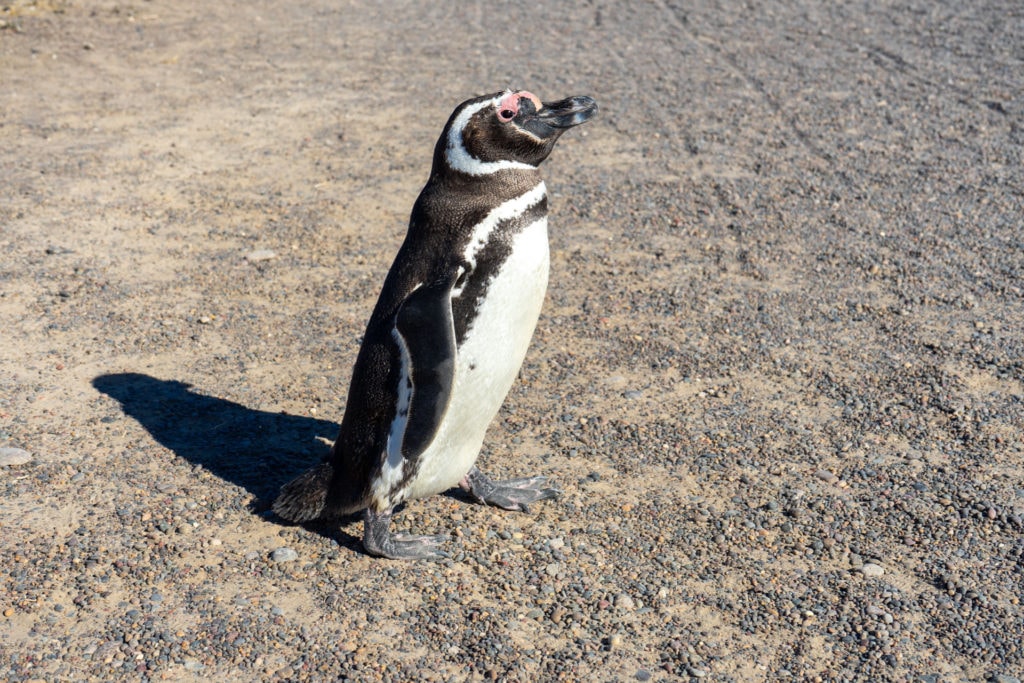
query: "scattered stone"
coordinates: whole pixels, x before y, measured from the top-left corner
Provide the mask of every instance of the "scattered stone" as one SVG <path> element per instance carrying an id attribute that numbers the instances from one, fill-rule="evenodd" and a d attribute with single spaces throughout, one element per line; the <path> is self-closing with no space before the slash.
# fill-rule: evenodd
<path id="1" fill-rule="evenodd" d="M 271 560 L 277 563 L 290 562 L 298 559 L 298 554 L 295 550 L 288 547 L 282 547 L 274 550 L 271 554 Z"/>
<path id="2" fill-rule="evenodd" d="M 615 607 L 621 610 L 630 611 L 635 608 L 635 602 L 627 593 L 619 593 L 614 600 Z"/>
<path id="3" fill-rule="evenodd" d="M 26 464 L 32 461 L 32 455 L 27 451 L 19 448 L 11 447 L 0 448 L 0 467 L 14 466 Z"/>
<path id="4" fill-rule="evenodd" d="M 865 563 L 858 569 L 865 577 L 879 577 L 884 575 L 885 571 L 883 567 L 874 563 Z"/>
<path id="5" fill-rule="evenodd" d="M 1021 679 L 1017 677 L 1011 675 L 1005 674 L 994 674 L 991 678 L 992 683 L 1021 683 Z"/>
<path id="6" fill-rule="evenodd" d="M 815 473 L 815 477 L 827 483 L 831 483 L 837 480 L 837 476 L 830 471 L 826 470 L 817 470 Z"/>
<path id="7" fill-rule="evenodd" d="M 250 262 L 260 262 L 270 260 L 277 256 L 273 250 L 267 249 L 262 249 L 258 250 L 255 250 L 246 254 L 244 258 Z"/>

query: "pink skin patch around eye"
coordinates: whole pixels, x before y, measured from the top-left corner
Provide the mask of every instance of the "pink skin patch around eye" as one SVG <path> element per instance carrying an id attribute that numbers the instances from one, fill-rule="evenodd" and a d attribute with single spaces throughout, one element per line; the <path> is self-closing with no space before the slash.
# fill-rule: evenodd
<path id="1" fill-rule="evenodd" d="M 512 111 L 513 115 L 518 114 L 519 108 L 519 99 L 525 97 L 532 101 L 538 111 L 543 107 L 541 100 L 535 95 L 527 91 L 515 91 L 504 96 L 498 103 L 498 112 L 507 110 Z"/>

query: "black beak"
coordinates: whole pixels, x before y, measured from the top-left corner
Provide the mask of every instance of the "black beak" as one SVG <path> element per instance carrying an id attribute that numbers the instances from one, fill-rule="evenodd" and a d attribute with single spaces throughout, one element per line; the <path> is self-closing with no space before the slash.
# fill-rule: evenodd
<path id="1" fill-rule="evenodd" d="M 537 113 L 537 117 L 545 124 L 553 128 L 564 129 L 578 125 L 588 120 L 598 112 L 598 105 L 593 98 L 586 96 L 576 96 L 557 101 L 543 104 L 543 108 Z"/>
<path id="2" fill-rule="evenodd" d="M 531 101 L 524 98 L 520 112 L 519 125 L 524 129 L 542 140 L 553 142 L 567 129 L 589 120 L 598 110 L 597 102 L 592 98 L 585 96 L 576 96 L 553 102 L 543 103 L 540 110 L 535 110 Z"/>

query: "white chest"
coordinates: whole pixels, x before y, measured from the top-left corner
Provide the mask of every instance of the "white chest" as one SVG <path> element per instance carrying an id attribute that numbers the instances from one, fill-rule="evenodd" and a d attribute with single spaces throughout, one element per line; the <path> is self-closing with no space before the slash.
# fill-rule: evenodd
<path id="1" fill-rule="evenodd" d="M 524 228 L 513 240 L 511 253 L 488 286 L 486 296 L 480 303 L 476 318 L 466 334 L 457 356 L 454 385 L 448 409 L 438 434 L 420 458 L 418 475 L 408 488 L 404 497 L 419 498 L 443 491 L 457 484 L 473 465 L 481 447 L 487 427 L 494 418 L 518 373 L 526 353 L 543 304 L 548 280 L 549 254 L 546 217 Z"/>

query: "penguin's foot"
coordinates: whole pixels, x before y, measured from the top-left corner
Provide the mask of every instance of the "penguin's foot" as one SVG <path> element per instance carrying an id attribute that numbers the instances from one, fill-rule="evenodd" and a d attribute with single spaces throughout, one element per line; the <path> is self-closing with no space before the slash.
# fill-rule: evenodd
<path id="1" fill-rule="evenodd" d="M 529 504 L 537 501 L 556 498 L 561 492 L 553 488 L 542 488 L 548 478 L 541 476 L 521 478 L 497 482 L 491 480 L 474 466 L 459 483 L 460 488 L 468 492 L 480 503 L 493 505 L 507 510 L 529 512 Z"/>
<path id="2" fill-rule="evenodd" d="M 367 552 L 372 555 L 392 559 L 441 559 L 449 555 L 439 548 L 449 538 L 444 535 L 426 535 L 392 534 L 389 528 L 393 511 L 376 512 L 368 508 L 364 513 L 364 531 L 363 544 Z"/>

